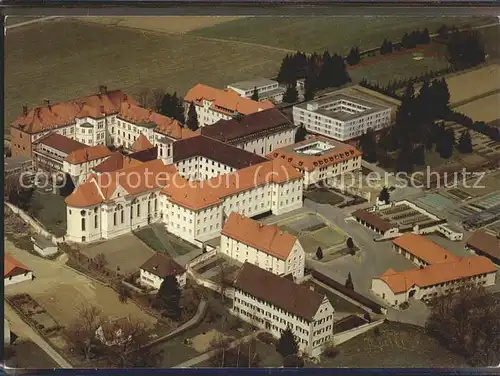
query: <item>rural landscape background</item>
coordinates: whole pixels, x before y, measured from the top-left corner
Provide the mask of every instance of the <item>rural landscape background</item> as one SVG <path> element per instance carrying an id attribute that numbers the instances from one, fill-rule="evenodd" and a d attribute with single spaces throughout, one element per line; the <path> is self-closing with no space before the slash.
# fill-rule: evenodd
<path id="1" fill-rule="evenodd" d="M 41 104 L 46 97 L 54 103 L 94 92 L 100 83 L 112 88 L 119 88 L 135 96 L 144 89 L 161 88 L 169 92 L 177 91 L 181 95 L 198 82 L 217 87 L 256 76 L 275 77 L 283 57 L 297 51 L 322 53 L 326 48 L 331 53 L 346 55 L 352 47 L 357 46 L 361 51 L 379 47 L 384 38 L 400 40 L 404 33 L 427 27 L 432 34 L 443 24 L 462 26 L 490 25 L 479 30 L 487 42 L 488 54 L 497 57 L 500 26 L 490 26 L 498 20 L 485 17 L 436 17 L 432 18 L 412 17 L 193 17 L 97 17 L 60 18 L 19 27 L 11 27 L 30 18 L 13 17 L 7 18 L 6 55 L 5 121 L 7 125 L 20 114 L 23 105 L 34 106 Z M 426 59 L 415 61 L 410 54 L 353 69 L 349 73 L 355 83 L 365 77 L 375 78 L 380 84 L 446 67 L 448 63 L 441 46 L 429 46 Z M 9 131 L 5 129 L 7 139 Z"/>

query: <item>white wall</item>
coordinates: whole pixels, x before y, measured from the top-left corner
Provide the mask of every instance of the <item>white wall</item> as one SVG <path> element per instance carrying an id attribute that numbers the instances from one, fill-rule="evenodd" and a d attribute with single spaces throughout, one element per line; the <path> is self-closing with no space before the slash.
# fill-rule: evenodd
<path id="1" fill-rule="evenodd" d="M 153 288 L 153 289 L 159 290 L 164 280 L 165 279 L 158 276 L 143 269 L 140 269 L 140 283 Z M 185 272 L 175 277 L 181 288 L 186 285 L 186 272 Z"/>
<path id="2" fill-rule="evenodd" d="M 33 277 L 33 275 L 31 271 L 27 271 L 26 273 L 18 275 L 5 278 L 4 279 L 4 286 L 7 286 L 26 281 L 31 281 Z"/>
<path id="3" fill-rule="evenodd" d="M 257 137 L 253 139 L 234 143 L 234 146 L 259 155 L 264 156 L 270 153 L 276 149 L 284 147 L 295 143 L 295 137 L 296 129 L 289 129 L 284 131 L 274 133 L 261 137 Z"/>
<path id="4" fill-rule="evenodd" d="M 333 345 L 337 346 L 351 339 L 372 329 L 378 326 L 383 323 L 386 319 L 381 319 L 376 321 L 362 325 L 358 327 L 342 332 L 333 335 Z"/>
<path id="5" fill-rule="evenodd" d="M 356 157 L 350 158 L 339 163 L 338 163 L 323 167 L 319 167 L 311 171 L 304 171 L 304 187 L 311 185 L 323 180 L 338 176 L 342 174 L 350 172 L 359 170 L 361 167 L 361 155 Z"/>

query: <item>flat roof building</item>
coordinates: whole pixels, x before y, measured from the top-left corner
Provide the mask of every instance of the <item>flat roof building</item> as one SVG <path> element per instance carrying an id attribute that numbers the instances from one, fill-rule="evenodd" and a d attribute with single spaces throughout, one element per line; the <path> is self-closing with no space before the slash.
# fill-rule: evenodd
<path id="1" fill-rule="evenodd" d="M 390 125 L 391 121 L 391 108 L 359 98 L 339 93 L 334 93 L 309 102 L 299 104 L 293 107 L 293 118 L 294 124 L 303 126 L 312 133 L 319 134 L 342 141 L 345 141 L 362 136 L 369 129 L 377 131 Z"/>
<path id="2" fill-rule="evenodd" d="M 279 82 L 264 78 L 256 78 L 252 80 L 242 81 L 228 85 L 227 88 L 233 90 L 238 93 L 241 97 L 251 98 L 255 90 L 257 90 L 259 96 L 259 100 L 269 100 L 275 103 L 281 103 L 286 89 L 280 86 L 279 87 Z"/>

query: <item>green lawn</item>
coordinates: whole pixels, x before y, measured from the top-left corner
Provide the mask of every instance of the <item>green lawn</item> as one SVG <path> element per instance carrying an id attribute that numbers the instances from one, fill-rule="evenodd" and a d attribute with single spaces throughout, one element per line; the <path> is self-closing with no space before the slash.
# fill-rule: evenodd
<path id="1" fill-rule="evenodd" d="M 306 364 L 306 366 L 317 367 L 365 367 L 369 368 L 388 367 L 416 367 L 431 368 L 464 367 L 468 366 L 463 358 L 452 353 L 438 343 L 438 341 L 426 334 L 423 328 L 407 324 L 392 322 L 385 322 L 379 326 L 380 333 L 379 337 L 374 330 L 369 331 L 350 340 L 338 346 L 340 352 L 334 359 L 322 358 L 322 362 L 318 364 Z"/>
<path id="2" fill-rule="evenodd" d="M 41 191 L 36 191 L 33 199 L 35 203 L 40 209 L 36 212 L 35 217 L 45 228 L 49 232 L 57 237 L 60 237 L 65 235 L 67 227 L 66 216 L 66 205 L 63 197 L 58 194 L 39 192 Z"/>
<path id="3" fill-rule="evenodd" d="M 141 240 L 145 243 L 152 249 L 157 252 L 164 252 L 162 253 L 168 252 L 166 248 L 150 227 L 146 227 L 134 232 L 134 234 Z"/>
<path id="4" fill-rule="evenodd" d="M 491 18 L 481 17 L 394 17 L 359 17 L 345 16 L 339 17 L 326 16 L 322 17 L 250 17 L 228 22 L 205 28 L 194 30 L 191 34 L 205 37 L 234 40 L 266 45 L 298 51 L 313 52 L 321 52 L 326 49 L 333 53 L 347 54 L 351 47 L 358 46 L 361 50 L 379 46 L 385 37 L 394 41 L 399 41 L 405 32 L 410 32 L 418 28 L 423 29 L 427 26 L 431 33 L 435 32 L 443 23 L 459 25 L 469 24 L 474 25 L 495 22 Z"/>

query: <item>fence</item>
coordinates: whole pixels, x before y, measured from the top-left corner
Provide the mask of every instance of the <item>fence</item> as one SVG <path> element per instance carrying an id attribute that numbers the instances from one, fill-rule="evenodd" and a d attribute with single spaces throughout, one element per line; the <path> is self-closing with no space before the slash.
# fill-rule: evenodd
<path id="1" fill-rule="evenodd" d="M 380 320 L 365 324 L 333 335 L 333 342 L 335 346 L 339 345 L 349 340 L 378 326 L 382 324 L 386 319 L 380 319 Z"/>

